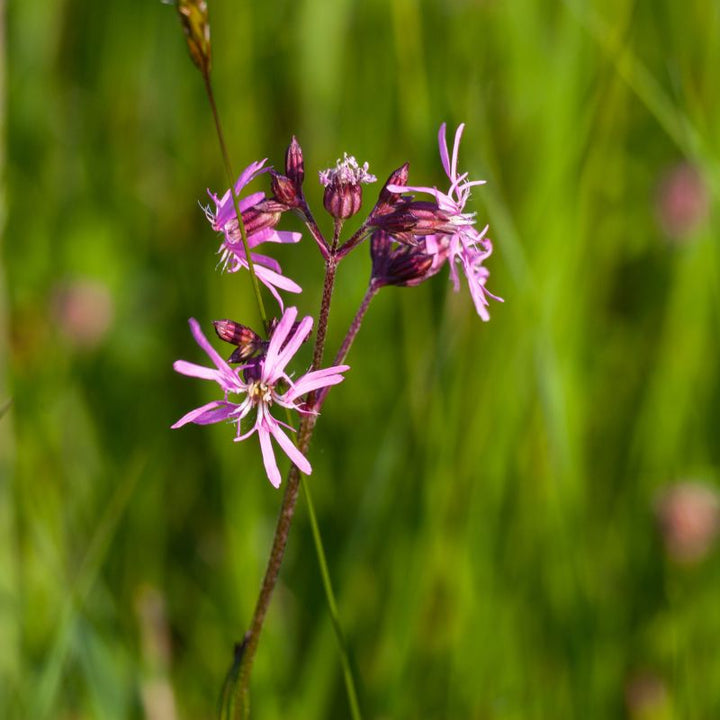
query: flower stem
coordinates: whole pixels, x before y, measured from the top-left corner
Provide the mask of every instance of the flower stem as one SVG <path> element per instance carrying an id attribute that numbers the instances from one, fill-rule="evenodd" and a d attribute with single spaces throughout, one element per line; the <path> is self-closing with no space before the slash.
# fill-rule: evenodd
<path id="1" fill-rule="evenodd" d="M 330 253 L 327 243 L 316 222 L 306 202 L 303 201 L 303 203 L 298 211 L 302 218 L 309 232 L 315 240 L 322 255 L 325 260 L 329 259 Z"/>
<path id="2" fill-rule="evenodd" d="M 362 324 L 366 313 L 372 300 L 380 288 L 371 282 L 351 324 L 333 363 L 335 365 L 343 364 L 346 357 Z M 315 402 L 314 407 L 315 411 L 319 411 L 326 397 L 329 388 L 323 388 L 319 393 Z"/>
<path id="3" fill-rule="evenodd" d="M 225 170 L 232 197 L 241 237 L 256 300 L 261 318 L 266 331 L 270 327 L 261 292 L 259 283 L 251 255 L 246 231 L 239 205 L 239 199 L 235 189 L 235 179 L 225 141 L 219 114 L 214 97 L 209 71 L 202 73 L 204 81 L 206 92 L 213 116 Z"/>
<path id="4" fill-rule="evenodd" d="M 236 707 L 244 718 L 249 711 L 249 679 L 262 628 L 282 564 L 297 500 L 301 474 L 298 468 L 293 463 L 288 473 L 285 492 L 263 581 L 249 629 L 245 635 L 235 689 Z M 337 609 L 319 533 L 313 510 L 311 510 L 314 540 L 335 632 L 340 649 L 344 675 L 354 720 L 360 718 L 355 690 L 344 640 L 337 617 Z M 331 255 L 326 261 L 326 270 L 313 356 L 313 367 L 317 369 L 322 363 L 328 318 L 338 261 Z M 318 415 L 313 412 L 303 416 L 298 433 L 297 447 L 303 455 L 307 454 Z M 306 488 L 306 497 L 311 501 Z"/>
<path id="5" fill-rule="evenodd" d="M 321 301 L 313 359 L 313 369 L 319 369 L 322 363 L 327 330 L 328 320 L 338 262 L 335 257 L 332 255 L 326 259 L 326 269 Z"/>
<path id="6" fill-rule="evenodd" d="M 249 702 L 248 695 L 250 674 L 264 620 L 269 606 L 283 560 L 298 494 L 300 472 L 296 466 L 292 465 L 288 474 L 285 492 L 274 536 L 273 543 L 267 567 L 250 626 L 245 636 L 236 689 L 236 706 L 241 712 L 241 717 L 246 717 L 249 712 Z M 304 417 L 308 422 L 301 423 L 298 447 L 304 455 L 307 451 L 314 423 L 315 415 Z"/>

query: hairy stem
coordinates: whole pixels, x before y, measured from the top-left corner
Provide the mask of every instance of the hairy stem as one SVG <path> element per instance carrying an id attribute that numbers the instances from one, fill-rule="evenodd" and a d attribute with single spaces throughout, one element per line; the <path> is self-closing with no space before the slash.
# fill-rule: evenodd
<path id="1" fill-rule="evenodd" d="M 319 369 L 322 364 L 325 343 L 327 331 L 328 320 L 338 262 L 335 257 L 331 255 L 326 261 L 326 271 L 322 294 L 320 311 L 318 321 L 317 331 L 312 366 L 313 369 Z"/>
<path id="2" fill-rule="evenodd" d="M 366 313 L 372 300 L 380 288 L 372 282 L 371 282 L 351 324 L 333 363 L 334 365 L 338 365 L 344 362 L 364 319 Z M 314 408 L 318 413 L 327 395 L 329 388 L 327 387 L 320 390 L 315 401 Z"/>
<path id="3" fill-rule="evenodd" d="M 267 567 L 250 626 L 245 636 L 236 689 L 237 707 L 249 709 L 248 693 L 250 675 L 262 628 L 282 564 L 297 500 L 301 475 L 299 470 L 293 463 L 288 473 L 285 492 L 282 503 Z M 322 363 L 329 311 L 337 266 L 337 262 L 332 255 L 326 262 L 326 271 L 313 356 L 313 368 L 317 369 Z M 309 413 L 302 417 L 298 434 L 297 447 L 303 455 L 307 454 L 317 418 L 317 413 Z M 318 558 L 322 564 L 324 556 Z M 338 638 L 342 648 L 342 637 Z M 352 696 L 356 702 L 352 685 Z"/>
<path id="4" fill-rule="evenodd" d="M 298 209 L 301 215 L 309 232 L 315 240 L 324 259 L 327 261 L 330 256 L 330 252 L 327 243 L 316 222 L 307 204 L 303 201 L 302 206 Z"/>

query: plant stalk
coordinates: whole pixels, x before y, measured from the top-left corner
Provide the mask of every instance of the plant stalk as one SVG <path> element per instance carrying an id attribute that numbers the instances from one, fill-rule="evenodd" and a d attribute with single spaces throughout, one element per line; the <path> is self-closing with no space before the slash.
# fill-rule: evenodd
<path id="1" fill-rule="evenodd" d="M 249 679 L 262 628 L 282 564 L 297 501 L 301 475 L 299 470 L 293 463 L 288 473 L 286 486 L 267 567 L 249 629 L 245 636 L 236 689 L 237 707 L 248 712 Z M 313 368 L 318 368 L 322 364 L 328 319 L 337 266 L 336 258 L 332 256 L 326 260 L 326 270 L 313 357 Z M 314 412 L 303 415 L 298 433 L 297 447 L 303 455 L 307 454 L 318 415 Z M 352 712 L 357 711 L 357 698 L 351 676 L 348 690 Z M 343 652 L 344 646 L 342 635 L 337 635 L 343 658 L 343 668 L 347 678 L 350 669 L 347 657 Z M 319 562 L 324 569 L 323 578 L 325 583 L 327 568 L 320 543 Z M 331 614 L 337 613 L 331 586 L 328 601 L 331 606 Z"/>

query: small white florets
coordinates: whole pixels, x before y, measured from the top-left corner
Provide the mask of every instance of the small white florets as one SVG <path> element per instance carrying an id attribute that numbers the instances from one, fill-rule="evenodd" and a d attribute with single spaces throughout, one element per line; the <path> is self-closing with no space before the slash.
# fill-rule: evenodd
<path id="1" fill-rule="evenodd" d="M 350 156 L 345 152 L 343 158 L 336 161 L 336 167 L 327 169 L 319 172 L 320 183 L 327 188 L 332 182 L 341 185 L 359 184 L 376 182 L 378 178 L 368 172 L 370 163 L 366 162 L 360 167 L 354 156 Z"/>

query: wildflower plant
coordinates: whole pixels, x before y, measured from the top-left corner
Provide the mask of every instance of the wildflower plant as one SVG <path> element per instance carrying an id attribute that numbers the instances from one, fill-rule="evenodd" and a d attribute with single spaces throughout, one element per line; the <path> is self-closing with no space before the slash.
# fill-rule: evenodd
<path id="1" fill-rule="evenodd" d="M 493 251 L 486 226 L 478 230 L 475 214 L 466 207 L 473 189 L 483 183 L 458 170 L 463 123 L 456 129 L 451 151 L 447 143 L 445 122 L 439 128 L 440 161 L 449 182 L 447 189 L 409 184 L 409 163 L 393 171 L 379 191 L 376 202 L 358 229 L 348 239 L 342 239 L 343 222 L 363 209 L 363 186 L 378 181 L 367 166 L 346 153 L 334 167 L 318 171 L 318 179 L 324 188 L 323 207 L 333 220 L 333 237 L 324 236 L 302 191 L 306 179 L 303 150 L 294 136 L 287 149 L 282 174 L 267 165 L 267 159 L 251 163 L 236 178 L 231 167 L 210 82 L 210 36 L 206 3 L 202 0 L 177 0 L 177 6 L 193 61 L 202 74 L 215 123 L 229 187 L 221 195 L 208 191 L 211 202 L 203 209 L 212 229 L 219 235 L 218 266 L 225 272 L 250 274 L 261 320 L 255 329 L 236 320 L 224 319 L 213 322 L 217 337 L 234 348 L 227 359 L 211 344 L 197 319 L 189 320 L 192 335 L 209 360 L 209 365 L 179 359 L 173 364 L 177 373 L 215 383 L 218 398 L 188 412 L 171 427 L 231 423 L 236 443 L 257 438 L 268 482 L 277 489 L 283 484 L 277 449 L 289 460 L 282 504 L 268 564 L 254 614 L 243 641 L 239 643 L 221 696 L 221 718 L 245 717 L 249 711 L 248 684 L 262 626 L 279 573 L 301 483 L 306 497 L 331 617 L 338 643 L 352 717 L 361 715 L 308 485 L 301 478 L 312 473 L 308 452 L 316 423 L 330 389 L 351 374 L 346 359 L 374 296 L 385 286 L 415 287 L 447 268 L 457 291 L 463 274 L 479 317 L 489 321 L 490 300 L 501 300 L 486 289 L 489 271 L 485 263 Z M 283 293 L 301 294 L 302 289 L 271 256 L 272 243 L 299 243 L 304 234 L 277 228 L 288 212 L 300 217 L 324 264 L 323 292 L 316 323 L 311 315 L 300 316 L 296 306 L 285 307 Z M 368 288 L 331 364 L 325 365 L 325 340 L 337 268 L 342 260 L 364 244 L 371 256 Z M 299 366 L 294 355 L 309 338 L 315 326 L 311 367 Z M 267 314 L 259 283 L 263 284 L 277 303 L 277 311 Z M 266 179 L 267 191 L 248 191 L 249 184 Z"/>

